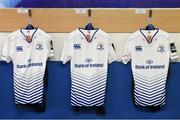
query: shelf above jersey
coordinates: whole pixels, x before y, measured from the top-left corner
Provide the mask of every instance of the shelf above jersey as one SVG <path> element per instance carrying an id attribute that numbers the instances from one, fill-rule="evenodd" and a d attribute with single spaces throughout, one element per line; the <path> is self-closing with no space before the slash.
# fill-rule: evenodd
<path id="1" fill-rule="evenodd" d="M 133 9 L 92 9 L 92 12 L 91 21 L 93 24 L 93 26 L 100 28 L 107 32 L 133 32 L 140 28 L 144 28 L 149 22 L 148 17 L 148 12 L 142 13 L 145 11 L 138 11 L 141 13 L 139 13 Z M 69 32 L 77 28 L 78 27 L 82 27 L 86 25 L 89 21 L 89 19 L 87 13 L 77 13 L 75 9 L 40 9 L 34 8 L 36 9 L 32 9 L 32 20 L 33 26 L 38 27 L 39 27 L 47 32 Z M 155 9 L 154 11 L 153 9 L 153 14 L 150 22 L 155 26 L 160 28 L 168 32 L 180 32 L 180 9 Z M 10 32 L 14 31 L 19 28 L 27 26 L 28 22 L 28 14 L 24 13 L 19 13 L 18 14 L 17 9 L 0 9 L 0 32 Z"/>

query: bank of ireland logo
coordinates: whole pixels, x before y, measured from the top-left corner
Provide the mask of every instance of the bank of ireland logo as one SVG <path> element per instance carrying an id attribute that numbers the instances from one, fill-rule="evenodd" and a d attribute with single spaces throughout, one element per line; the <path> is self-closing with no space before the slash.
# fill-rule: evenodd
<path id="1" fill-rule="evenodd" d="M 153 60 L 149 59 L 150 60 L 146 60 L 146 64 L 153 64 Z"/>
<path id="2" fill-rule="evenodd" d="M 88 63 L 92 62 L 92 59 L 90 58 L 88 58 L 84 60 L 86 61 L 84 62 Z"/>
<path id="3" fill-rule="evenodd" d="M 36 50 L 42 50 L 43 49 L 43 45 L 40 43 L 39 42 L 36 46 Z"/>
<path id="4" fill-rule="evenodd" d="M 165 52 L 165 50 L 164 46 L 160 45 L 157 49 L 157 51 L 161 53 Z"/>
<path id="5" fill-rule="evenodd" d="M 104 48 L 103 43 L 98 43 L 97 48 L 99 50 L 103 50 Z"/>
<path id="6" fill-rule="evenodd" d="M 16 48 L 16 52 L 22 52 L 23 50 L 23 46 L 17 46 Z"/>
<path id="7" fill-rule="evenodd" d="M 142 46 L 135 46 L 135 51 L 138 52 L 142 52 Z"/>
<path id="8" fill-rule="evenodd" d="M 74 49 L 81 49 L 81 44 L 74 44 Z"/>

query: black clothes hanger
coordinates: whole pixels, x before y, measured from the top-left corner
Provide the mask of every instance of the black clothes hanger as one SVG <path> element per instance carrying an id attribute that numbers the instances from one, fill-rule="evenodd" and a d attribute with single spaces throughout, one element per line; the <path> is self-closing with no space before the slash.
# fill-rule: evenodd
<path id="1" fill-rule="evenodd" d="M 146 30 L 156 30 L 156 28 L 152 25 L 154 24 L 148 24 L 145 29 Z M 151 19 L 152 15 L 152 10 L 149 10 L 149 19 Z"/>
<path id="2" fill-rule="evenodd" d="M 28 30 L 30 30 L 35 29 L 33 25 L 32 24 L 28 24 L 25 29 Z"/>
<path id="3" fill-rule="evenodd" d="M 92 24 L 93 23 L 88 23 L 85 28 L 85 30 L 94 30 L 94 28 Z"/>
<path id="4" fill-rule="evenodd" d="M 31 18 L 32 20 L 32 12 L 30 8 L 28 11 L 29 19 L 29 23 L 26 27 L 26 28 L 24 29 L 29 30 L 35 29 L 33 25 L 31 24 L 32 22 Z"/>
<path id="5" fill-rule="evenodd" d="M 156 30 L 156 28 L 152 25 L 154 24 L 148 24 L 145 29 L 146 30 Z"/>
<path id="6" fill-rule="evenodd" d="M 85 30 L 94 30 L 94 28 L 92 24 L 93 23 L 88 23 L 85 28 Z M 91 9 L 89 9 L 88 12 L 88 17 L 90 20 L 91 16 Z"/>

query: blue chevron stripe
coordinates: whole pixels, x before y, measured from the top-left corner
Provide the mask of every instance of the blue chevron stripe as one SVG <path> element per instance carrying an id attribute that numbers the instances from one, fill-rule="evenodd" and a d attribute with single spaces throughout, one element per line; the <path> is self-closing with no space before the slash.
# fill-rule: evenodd
<path id="1" fill-rule="evenodd" d="M 139 86 L 137 84 L 135 85 L 136 87 L 134 89 L 139 90 L 139 92 L 144 92 L 144 93 L 147 93 L 148 95 L 151 95 L 154 94 L 156 91 L 159 91 L 159 89 L 163 89 L 164 88 L 165 89 L 165 85 L 160 85 L 156 87 L 151 89 L 151 90 L 148 91 L 147 89 L 145 90 L 141 86 Z M 158 88 L 160 88 L 158 89 Z"/>
<path id="2" fill-rule="evenodd" d="M 105 95 L 104 91 L 96 95 L 92 96 L 91 101 L 94 101 L 101 98 L 102 99 L 106 98 L 105 97 Z"/>
<path id="3" fill-rule="evenodd" d="M 74 70 L 70 73 L 74 73 L 82 77 L 89 78 L 93 77 L 97 75 L 98 77 L 98 74 L 105 73 L 107 73 L 107 70 L 103 70 L 97 73 L 93 74 L 89 76 L 88 76 L 84 74 L 82 74 Z"/>
<path id="4" fill-rule="evenodd" d="M 141 99 L 141 100 L 152 101 L 163 97 L 164 96 L 166 95 L 163 93 L 158 94 L 158 95 L 153 97 L 149 97 L 139 94 L 135 92 L 134 95 Z"/>
<path id="5" fill-rule="evenodd" d="M 14 75 L 15 78 L 16 76 L 16 78 L 24 81 L 27 82 L 31 81 L 32 79 L 36 79 L 44 76 L 44 74 L 39 74 L 39 75 L 31 77 L 31 78 L 26 79 L 19 76 Z"/>
<path id="6" fill-rule="evenodd" d="M 82 104 L 78 104 L 80 103 L 76 101 L 78 100 L 74 100 L 74 99 L 71 95 L 71 105 L 76 106 L 83 106 Z M 85 106 L 85 105 L 84 104 L 84 106 Z"/>
<path id="7" fill-rule="evenodd" d="M 38 86 L 42 86 L 43 85 L 43 81 L 36 82 L 38 83 L 36 85 L 35 83 L 31 86 L 26 86 L 18 84 L 17 80 L 16 82 L 15 80 L 13 84 L 19 88 L 20 89 L 22 89 L 26 91 L 29 91 Z"/>
<path id="8" fill-rule="evenodd" d="M 31 84 L 41 80 L 43 81 L 43 76 L 39 77 L 28 81 L 25 81 L 25 80 L 14 77 L 12 78 L 14 79 L 19 82 L 19 83 L 25 85 L 23 84 L 27 85 L 31 85 Z"/>
<path id="9" fill-rule="evenodd" d="M 23 100 L 29 101 L 34 99 L 38 97 L 43 95 L 43 92 L 38 92 L 40 93 L 36 93 L 32 96 L 26 97 L 28 96 L 20 95 L 15 93 L 15 97 Z"/>
<path id="10" fill-rule="evenodd" d="M 135 88 L 146 93 L 152 94 L 153 93 L 158 90 L 156 89 L 159 88 L 164 88 L 165 90 L 165 84 L 158 85 L 154 87 L 153 85 L 153 88 L 149 89 L 150 88 L 146 88 L 143 86 L 141 86 L 137 84 L 135 84 L 134 90 Z"/>
<path id="11" fill-rule="evenodd" d="M 40 83 L 38 84 L 31 87 L 30 86 L 30 89 L 26 87 L 22 86 L 19 86 L 15 81 L 14 84 L 19 90 L 23 90 L 26 91 L 26 92 L 31 90 L 32 88 L 32 87 L 35 88 L 39 86 L 43 86 L 43 82 L 42 84 Z"/>
<path id="12" fill-rule="evenodd" d="M 95 84 L 93 84 L 85 85 L 79 82 L 80 83 L 76 82 L 78 81 L 72 80 L 71 85 L 80 86 L 80 87 L 86 89 L 84 90 L 89 89 L 90 92 L 92 89 L 96 89 L 95 88 L 100 86 L 101 85 L 106 85 L 106 79 L 100 79 L 102 80 L 98 80 L 100 81 Z"/>
<path id="13" fill-rule="evenodd" d="M 141 101 L 137 98 L 136 97 L 135 95 L 135 104 L 138 105 L 144 106 L 155 105 L 153 106 L 164 105 L 165 103 L 165 98 L 163 98 L 163 100 L 158 101 L 160 102 L 149 104 L 145 103 Z"/>
<path id="14" fill-rule="evenodd" d="M 71 85 L 79 86 L 84 89 L 86 90 L 87 89 L 90 91 L 96 87 L 97 86 L 104 85 L 105 84 L 106 86 L 106 80 L 105 79 L 101 79 L 98 83 L 94 84 L 85 85 L 79 82 L 79 83 L 76 81 L 74 79 L 72 83 L 71 81 Z"/>
<path id="15" fill-rule="evenodd" d="M 99 95 L 99 93 L 101 93 L 104 92 L 105 95 L 105 87 L 101 88 L 101 90 L 97 91 L 96 93 L 93 93 L 93 94 L 85 94 L 85 92 L 84 93 L 80 91 L 77 91 L 73 89 L 74 93 L 77 97 L 78 95 L 82 97 L 91 97 L 92 98 L 92 97 L 96 97 L 95 95 L 97 94 L 97 95 Z M 89 99 L 89 98 L 86 98 Z M 98 94 L 97 94 L 98 93 Z"/>
<path id="16" fill-rule="evenodd" d="M 74 99 L 76 99 L 76 101 L 79 101 L 79 104 L 81 104 L 82 102 L 87 105 L 87 103 L 92 102 L 92 100 L 88 98 L 85 99 L 84 96 L 80 96 L 80 95 L 79 96 L 75 95 L 75 93 L 72 92 L 72 95 L 71 96 L 74 97 Z M 102 95 L 100 96 L 102 99 L 104 99 L 105 94 Z M 94 98 L 94 99 L 98 99 L 98 98 Z M 88 102 L 86 103 L 86 102 Z M 99 96 L 98 96 L 99 97 Z M 88 99 L 88 100 L 87 100 Z"/>
<path id="17" fill-rule="evenodd" d="M 89 105 L 91 106 L 99 106 L 104 104 L 104 98 L 100 98 L 102 99 L 98 99 L 94 101 Z"/>
<path id="18" fill-rule="evenodd" d="M 99 78 L 97 77 L 107 76 L 107 73 L 105 73 L 92 77 L 86 77 L 86 78 L 72 73 L 71 76 L 73 77 L 77 77 L 75 78 L 86 80 L 86 79 L 90 80 L 88 79 L 93 80 Z"/>
<path id="19" fill-rule="evenodd" d="M 35 97 L 28 99 L 24 97 L 20 97 L 16 95 L 15 100 L 19 100 L 29 103 L 32 101 L 38 100 L 42 99 L 43 95 L 41 93 L 40 95 L 36 95 Z"/>
<path id="20" fill-rule="evenodd" d="M 75 106 L 99 106 L 104 104 L 104 98 L 103 98 L 91 103 L 88 102 L 87 104 L 86 102 L 79 100 L 75 100 L 75 98 L 73 97 L 71 97 L 71 104 L 73 104 Z"/>
<path id="21" fill-rule="evenodd" d="M 28 100 L 23 100 L 16 97 L 15 98 L 16 104 L 25 104 L 30 103 L 31 104 L 35 101 L 39 101 L 35 103 L 42 103 L 42 96 L 39 97 L 41 98 L 36 98 L 36 99 L 29 101 L 31 100 L 26 101 Z"/>
<path id="22" fill-rule="evenodd" d="M 133 74 L 133 77 L 136 77 L 143 80 L 148 80 L 152 81 L 160 79 L 166 77 L 167 79 L 167 74 L 168 73 L 164 74 L 155 78 L 149 78 L 149 79 L 141 77 L 135 74 Z"/>
<path id="23" fill-rule="evenodd" d="M 95 98 L 92 100 L 88 98 L 84 98 L 83 96 L 79 96 L 72 94 L 72 96 L 76 98 L 76 100 L 83 102 L 82 101 L 87 104 L 90 104 L 95 101 L 100 99 L 104 99 L 104 96 L 102 96 Z"/>
<path id="24" fill-rule="evenodd" d="M 15 73 L 13 73 L 13 76 L 17 76 L 15 77 L 20 78 L 24 80 L 28 81 L 35 78 L 36 77 L 40 76 L 44 76 L 44 72 L 42 73 L 37 74 L 34 76 L 28 77 L 30 76 L 27 77 L 19 75 Z"/>
<path id="25" fill-rule="evenodd" d="M 15 78 L 14 79 L 14 83 L 15 83 L 22 87 L 30 88 L 32 86 L 39 84 L 43 84 L 43 78 L 40 78 L 36 80 L 30 84 L 26 83 L 24 83 L 26 84 L 22 83 Z"/>
<path id="26" fill-rule="evenodd" d="M 16 94 L 21 94 L 25 96 L 28 96 L 35 93 L 41 91 L 39 90 L 43 90 L 43 86 L 41 86 L 35 89 L 30 91 L 31 92 L 27 91 L 20 90 L 15 87 L 14 88 L 14 92 L 18 93 Z"/>
<path id="27" fill-rule="evenodd" d="M 134 91 L 138 94 L 143 95 L 141 94 L 146 95 L 144 96 L 148 98 L 148 96 L 151 96 L 152 98 L 152 95 L 155 95 L 159 93 L 164 93 L 165 91 L 165 89 L 161 89 L 152 94 L 153 93 L 150 93 L 146 92 L 146 93 L 143 91 L 137 90 L 139 89 L 134 89 Z"/>
<path id="28" fill-rule="evenodd" d="M 149 93 L 153 93 L 153 92 L 163 88 L 165 89 L 165 85 L 160 85 L 154 88 L 150 89 L 145 88 L 142 86 L 138 86 L 136 83 L 134 89 L 138 89 L 136 90 L 140 89 L 138 90 L 143 91 L 149 94 Z"/>
<path id="29" fill-rule="evenodd" d="M 86 89 L 84 90 L 89 89 L 88 91 L 90 91 L 97 86 L 104 84 L 102 83 L 106 84 L 106 79 L 102 79 L 101 81 L 100 79 L 100 83 L 99 81 L 96 85 L 95 83 L 96 86 L 93 86 L 93 84 L 87 85 L 85 85 L 79 82 L 79 83 L 74 80 L 72 80 L 71 85 L 73 85 L 78 88 L 79 87 L 82 89 Z M 91 86 L 93 87 L 88 87 Z"/>
<path id="30" fill-rule="evenodd" d="M 133 71 L 133 76 L 135 74 L 142 77 L 144 79 L 150 79 L 163 75 L 168 73 L 168 71 L 163 72 L 150 78 L 149 78 L 146 76 L 144 76 L 138 73 Z"/>
<path id="31" fill-rule="evenodd" d="M 134 95 L 137 96 L 138 96 L 144 99 L 149 100 L 149 101 L 159 97 L 159 96 L 164 95 L 165 95 L 165 92 L 163 91 L 153 96 L 148 96 L 142 93 L 138 93 L 135 89 Z"/>
<path id="32" fill-rule="evenodd" d="M 43 94 L 43 89 L 39 89 L 41 90 L 35 92 L 31 94 L 23 94 L 18 91 L 19 92 L 15 91 L 17 92 L 14 92 L 15 96 L 18 96 L 24 99 L 25 97 L 25 99 L 29 99 L 35 97 L 36 95 Z"/>
<path id="33" fill-rule="evenodd" d="M 135 85 L 139 88 L 141 89 L 142 88 L 144 90 L 151 91 L 156 88 L 162 86 L 164 86 L 165 88 L 166 82 L 167 81 L 163 80 L 159 83 L 153 84 L 151 86 L 149 85 L 148 87 L 146 86 L 142 83 L 135 81 Z M 142 86 L 142 84 L 143 84 L 143 85 Z"/>
<path id="34" fill-rule="evenodd" d="M 74 92 L 78 93 L 79 91 L 80 94 L 84 94 L 86 96 L 90 94 L 90 95 L 92 94 L 88 93 L 85 91 L 74 88 L 72 88 Z M 102 87 L 96 90 L 98 91 L 102 90 L 101 89 L 105 91 L 105 86 Z"/>
<path id="35" fill-rule="evenodd" d="M 90 85 L 97 84 L 99 82 L 104 81 L 102 80 L 106 80 L 106 75 L 105 77 L 99 78 L 98 79 L 93 81 L 90 83 L 86 83 L 83 81 L 81 81 L 76 78 L 71 78 L 73 83 L 74 81 L 75 83 L 83 85 L 87 87 L 88 86 L 92 86 Z"/>
<path id="36" fill-rule="evenodd" d="M 135 99 L 135 104 L 138 105 L 145 106 L 149 106 L 146 104 L 141 103 L 141 101 L 139 101 L 136 97 Z"/>
<path id="37" fill-rule="evenodd" d="M 39 93 L 41 90 L 43 94 L 43 87 L 40 87 L 31 92 L 24 92 L 20 90 L 19 90 L 16 88 L 14 88 L 14 92 L 17 94 L 25 96 L 32 96 L 32 94 Z"/>
<path id="38" fill-rule="evenodd" d="M 155 99 L 151 100 L 147 100 L 143 98 L 142 98 L 139 96 L 135 96 L 135 98 L 139 100 L 140 103 L 147 104 L 155 104 L 155 102 L 161 102 L 164 97 L 164 95 L 161 97 L 159 97 Z"/>
<path id="39" fill-rule="evenodd" d="M 29 96 L 29 94 L 32 94 L 38 92 L 39 90 L 43 90 L 43 86 L 38 87 L 37 89 L 30 91 L 32 92 L 20 90 L 18 88 L 14 87 L 14 91 L 15 93 L 24 95 Z"/>
<path id="40" fill-rule="evenodd" d="M 14 75 L 18 76 L 22 78 L 28 79 L 34 76 L 36 76 L 40 74 L 44 74 L 44 71 L 41 71 L 34 73 L 28 76 L 24 74 L 15 72 L 13 72 L 13 76 Z"/>
<path id="41" fill-rule="evenodd" d="M 142 79 L 138 77 L 134 76 L 134 79 L 136 79 L 146 84 L 153 84 L 159 81 L 160 80 L 165 79 L 166 81 L 167 77 L 168 76 L 164 76 L 160 78 L 152 80 L 148 80 Z M 147 82 L 150 81 L 152 82 Z"/>
<path id="42" fill-rule="evenodd" d="M 105 75 L 99 76 L 93 79 L 89 78 L 83 79 L 84 78 L 80 78 L 76 76 L 72 75 L 71 78 L 74 78 L 80 80 L 84 82 L 87 82 L 87 84 L 90 83 L 92 83 L 92 81 L 95 81 L 101 78 L 104 78 L 105 77 L 106 79 L 107 75 L 106 73 Z"/>
<path id="43" fill-rule="evenodd" d="M 143 80 L 151 80 L 152 81 L 157 80 L 161 78 L 167 77 L 167 73 L 165 74 L 164 74 L 155 78 L 151 78 L 147 79 L 139 76 L 135 74 L 133 74 L 133 77 L 136 77 Z"/>
<path id="44" fill-rule="evenodd" d="M 37 79 L 30 83 L 26 83 L 22 82 L 19 80 L 15 78 L 14 77 L 14 82 L 19 85 L 24 87 L 29 88 L 32 86 L 34 86 L 34 84 L 39 84 L 41 81 L 41 85 L 44 81 L 43 82 L 43 78 L 41 78 Z"/>
<path id="45" fill-rule="evenodd" d="M 158 83 L 163 81 L 166 82 L 166 77 L 160 79 L 158 79 L 154 81 L 151 83 L 144 82 L 147 80 L 143 79 L 143 80 L 138 78 L 134 78 L 135 83 L 136 81 L 139 82 L 143 83 L 147 86 L 150 85 L 154 85 L 155 83 L 158 84 Z"/>
<path id="46" fill-rule="evenodd" d="M 150 87 L 152 87 L 151 85 L 148 85 L 141 82 L 136 79 L 134 79 L 135 84 L 137 85 L 146 87 L 146 89 Z M 162 83 L 157 83 L 159 84 L 155 83 L 157 84 L 152 84 L 153 86 L 153 87 L 159 85 L 160 84 L 165 84 L 166 80 L 165 79 L 163 80 L 162 78 Z"/>
<path id="47" fill-rule="evenodd" d="M 99 78 L 103 77 L 107 77 L 107 74 L 103 74 L 96 77 L 92 78 L 89 77 L 85 78 L 75 75 L 71 75 L 71 78 L 74 78 L 79 79 L 83 81 L 85 81 L 89 83 L 91 82 L 88 80 L 94 81 L 92 80 L 97 80 Z"/>
<path id="48" fill-rule="evenodd" d="M 71 105 L 81 106 L 85 106 L 100 105 L 104 104 L 105 92 L 107 76 L 107 70 L 104 70 L 89 76 L 85 75 L 82 74 L 76 71 L 71 71 Z"/>
<path id="49" fill-rule="evenodd" d="M 71 95 L 71 99 L 72 99 L 75 101 L 79 104 L 83 106 L 88 106 L 88 104 L 84 100 L 79 99 L 77 97 L 73 96 L 73 94 Z M 76 98 L 76 99 L 75 99 Z"/>

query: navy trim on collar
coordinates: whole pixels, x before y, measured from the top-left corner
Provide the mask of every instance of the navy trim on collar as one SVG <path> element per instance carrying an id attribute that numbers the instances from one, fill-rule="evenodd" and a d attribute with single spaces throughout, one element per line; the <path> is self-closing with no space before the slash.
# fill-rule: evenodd
<path id="1" fill-rule="evenodd" d="M 159 28 L 155 29 L 157 30 L 155 34 L 153 36 L 151 42 L 148 42 L 147 38 L 142 31 L 143 30 L 145 29 L 140 29 L 141 34 L 142 34 L 148 43 L 151 44 L 154 38 L 159 31 Z M 147 31 L 148 31 L 148 30 L 147 29 Z"/>
<path id="2" fill-rule="evenodd" d="M 31 41 L 30 42 L 26 40 L 28 43 L 31 43 L 33 39 L 33 37 L 37 31 L 38 29 L 39 28 L 35 28 L 35 30 L 31 37 Z M 20 31 L 25 38 L 26 38 L 26 36 L 23 32 L 22 29 L 25 29 L 23 28 L 21 29 L 20 30 Z"/>
<path id="3" fill-rule="evenodd" d="M 96 30 L 90 40 L 91 41 L 88 41 L 86 36 L 85 35 L 81 30 L 81 29 L 84 30 L 89 31 L 93 31 L 91 30 L 87 30 L 83 28 L 78 28 L 78 29 L 83 35 L 86 39 L 87 42 L 92 42 L 93 39 L 95 35 L 99 29 L 100 28 L 93 29 Z"/>

